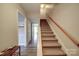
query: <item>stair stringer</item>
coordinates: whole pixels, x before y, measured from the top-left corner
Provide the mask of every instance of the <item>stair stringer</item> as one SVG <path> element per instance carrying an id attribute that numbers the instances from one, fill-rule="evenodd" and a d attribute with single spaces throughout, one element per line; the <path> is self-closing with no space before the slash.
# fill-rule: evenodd
<path id="1" fill-rule="evenodd" d="M 39 36 L 37 43 L 37 56 L 42 56 L 42 46 L 41 35 L 41 30 L 39 25 L 39 27 L 38 31 L 39 29 L 38 34 L 38 38 Z"/>

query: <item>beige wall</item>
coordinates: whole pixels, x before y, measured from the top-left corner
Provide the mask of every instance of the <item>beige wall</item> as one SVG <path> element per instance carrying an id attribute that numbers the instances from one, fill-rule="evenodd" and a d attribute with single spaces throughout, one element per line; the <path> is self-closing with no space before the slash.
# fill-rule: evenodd
<path id="1" fill-rule="evenodd" d="M 68 55 L 77 55 L 78 47 L 65 35 L 53 22 L 52 24 L 52 20 L 51 22 L 49 19 L 47 20 L 52 30 L 56 36 L 56 37 L 61 45 L 64 52 Z"/>
<path id="2" fill-rule="evenodd" d="M 18 33 L 17 29 L 18 30 L 17 26 L 18 22 L 17 24 L 18 18 L 16 17 L 18 17 L 17 13 L 17 9 L 21 11 L 23 14 L 24 12 L 23 11 L 18 4 L 0 4 L 0 51 L 1 51 L 7 48 L 11 47 L 15 45 L 18 45 Z"/>
<path id="3" fill-rule="evenodd" d="M 52 16 L 53 19 L 57 21 L 56 22 L 60 25 L 62 26 L 60 27 L 62 27 L 71 35 L 77 40 L 79 41 L 79 25 L 78 27 L 79 23 L 79 4 L 60 4 L 56 5 L 51 16 Z"/>
<path id="4" fill-rule="evenodd" d="M 79 33 L 79 4 L 59 4 L 57 5 L 56 5 L 52 11 L 52 13 L 50 13 L 50 15 L 52 18 L 53 19 L 64 29 L 66 30 L 64 31 L 66 31 L 73 37 L 78 41 L 79 41 L 79 35 L 78 37 Z M 51 25 L 53 26 L 50 25 L 53 31 L 54 28 L 54 31 L 57 36 L 57 37 L 62 45 L 63 45 L 63 49 L 65 49 L 66 53 L 69 55 L 79 55 L 78 51 L 79 53 L 79 48 L 66 36 L 64 35 L 60 29 L 53 24 Z M 50 21 L 50 23 L 51 23 L 51 22 Z"/>

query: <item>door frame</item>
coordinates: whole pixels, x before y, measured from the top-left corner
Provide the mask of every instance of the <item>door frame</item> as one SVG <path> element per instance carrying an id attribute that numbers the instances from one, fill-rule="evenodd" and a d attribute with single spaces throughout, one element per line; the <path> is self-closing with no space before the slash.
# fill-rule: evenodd
<path id="1" fill-rule="evenodd" d="M 17 19 L 17 37 L 18 35 L 18 30 L 19 32 L 18 27 L 18 23 L 19 25 L 18 18 L 19 20 L 18 16 L 19 12 L 23 17 L 24 15 L 25 20 L 24 18 L 24 29 L 25 33 L 26 45 L 27 47 L 27 30 L 26 25 L 27 27 L 26 22 L 26 16 L 22 13 L 24 12 L 21 12 L 18 8 L 16 13 Z M 17 40 L 18 43 L 17 43 L 19 46 L 19 41 Z M 19 38 L 18 37 L 18 39 L 19 39 Z"/>

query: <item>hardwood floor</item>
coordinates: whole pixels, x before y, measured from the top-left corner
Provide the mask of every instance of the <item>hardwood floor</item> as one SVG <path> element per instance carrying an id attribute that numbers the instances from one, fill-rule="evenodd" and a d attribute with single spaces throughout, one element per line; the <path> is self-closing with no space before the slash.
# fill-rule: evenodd
<path id="1" fill-rule="evenodd" d="M 32 41 L 27 47 L 21 46 L 21 56 L 37 56 L 37 46 L 34 44 L 37 44 Z"/>

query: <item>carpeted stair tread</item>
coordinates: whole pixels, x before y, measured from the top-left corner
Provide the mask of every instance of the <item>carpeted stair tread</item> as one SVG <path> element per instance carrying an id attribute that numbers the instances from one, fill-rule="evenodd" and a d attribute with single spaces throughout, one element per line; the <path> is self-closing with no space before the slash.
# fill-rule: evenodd
<path id="1" fill-rule="evenodd" d="M 51 37 L 43 37 L 42 40 L 43 40 L 50 41 L 48 40 L 55 41 L 59 41 L 55 38 Z"/>
<path id="2" fill-rule="evenodd" d="M 48 40 L 50 41 L 42 41 L 42 46 L 45 47 L 55 47 L 60 48 L 62 46 L 57 42 L 59 41 L 52 41 Z"/>
<path id="3" fill-rule="evenodd" d="M 59 48 L 43 48 L 43 55 L 46 56 L 65 56 L 66 55 L 63 50 L 62 50 Z"/>

